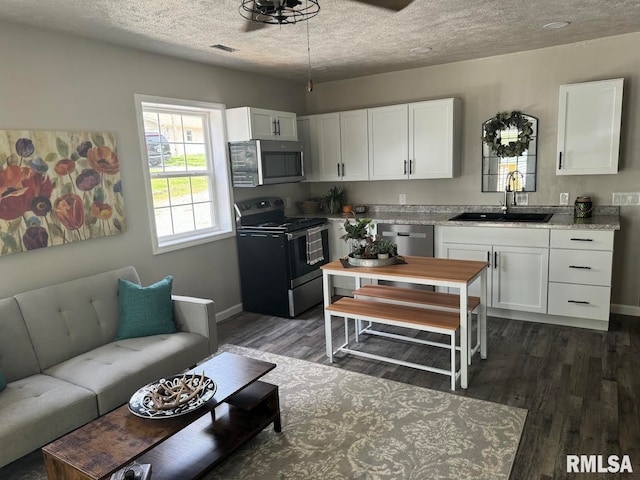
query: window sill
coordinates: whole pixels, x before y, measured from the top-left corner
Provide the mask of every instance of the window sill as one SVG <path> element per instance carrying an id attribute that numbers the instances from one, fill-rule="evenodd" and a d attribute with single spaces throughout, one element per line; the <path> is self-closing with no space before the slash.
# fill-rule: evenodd
<path id="1" fill-rule="evenodd" d="M 235 237 L 235 231 L 222 231 L 224 232 L 209 233 L 199 236 L 194 235 L 188 238 L 166 241 L 153 246 L 153 255 L 158 255 L 195 246 L 217 241 L 224 240 Z"/>

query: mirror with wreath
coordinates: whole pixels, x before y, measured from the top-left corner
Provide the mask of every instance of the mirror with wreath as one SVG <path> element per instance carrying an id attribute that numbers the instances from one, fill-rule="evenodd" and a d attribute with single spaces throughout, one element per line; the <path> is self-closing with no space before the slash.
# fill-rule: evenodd
<path id="1" fill-rule="evenodd" d="M 508 173 L 518 170 L 523 176 L 516 176 L 517 185 L 510 185 L 518 191 L 531 192 L 536 191 L 537 136 L 538 124 L 537 118 L 518 111 L 501 112 L 482 124 L 482 192 L 504 192 L 506 185 Z"/>

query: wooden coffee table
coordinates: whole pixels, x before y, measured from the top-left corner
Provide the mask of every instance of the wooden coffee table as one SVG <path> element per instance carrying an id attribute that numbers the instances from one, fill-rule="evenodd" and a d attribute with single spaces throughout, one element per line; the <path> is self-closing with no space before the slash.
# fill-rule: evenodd
<path id="1" fill-rule="evenodd" d="M 275 364 L 224 352 L 199 365 L 191 371 L 199 374 L 203 372 L 217 383 L 215 395 L 206 405 L 191 413 L 168 419 L 146 419 L 134 416 L 125 404 L 42 448 L 48 480 L 108 480 L 112 473 L 133 461 L 152 464 L 152 480 L 194 479 L 211 469 L 273 422 L 276 433 L 281 431 L 278 387 L 258 380 L 263 375 L 275 368 Z"/>

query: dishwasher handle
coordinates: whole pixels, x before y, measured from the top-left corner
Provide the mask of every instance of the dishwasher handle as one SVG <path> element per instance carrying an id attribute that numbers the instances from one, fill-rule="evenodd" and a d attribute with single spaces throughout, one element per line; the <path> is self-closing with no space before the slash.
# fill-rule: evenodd
<path id="1" fill-rule="evenodd" d="M 382 237 L 394 237 L 398 236 L 398 237 L 421 238 L 427 238 L 427 234 L 423 232 L 401 232 L 386 231 L 382 232 Z"/>

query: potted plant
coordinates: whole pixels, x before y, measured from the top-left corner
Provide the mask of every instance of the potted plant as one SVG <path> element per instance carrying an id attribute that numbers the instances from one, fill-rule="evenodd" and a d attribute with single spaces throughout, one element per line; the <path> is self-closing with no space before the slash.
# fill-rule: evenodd
<path id="1" fill-rule="evenodd" d="M 389 240 L 382 238 L 384 239 L 378 239 L 373 242 L 372 250 L 376 253 L 378 259 L 387 259 L 391 257 L 395 257 L 397 254 L 397 245 Z"/>
<path id="2" fill-rule="evenodd" d="M 321 205 L 328 213 L 332 214 L 336 214 L 341 213 L 343 205 L 346 203 L 346 192 L 342 186 L 332 186 L 329 190 L 321 199 Z"/>
<path id="3" fill-rule="evenodd" d="M 355 219 L 353 223 L 348 220 L 345 220 L 344 225 L 345 234 L 341 238 L 349 244 L 351 250 L 354 255 L 363 255 L 365 252 L 365 246 L 373 242 L 373 238 L 369 232 L 369 228 L 372 221 L 373 220 L 365 218 Z"/>

